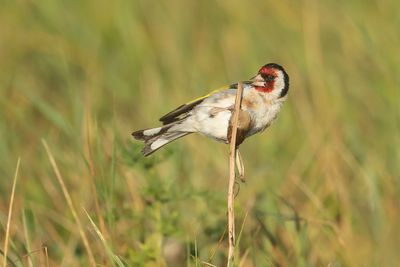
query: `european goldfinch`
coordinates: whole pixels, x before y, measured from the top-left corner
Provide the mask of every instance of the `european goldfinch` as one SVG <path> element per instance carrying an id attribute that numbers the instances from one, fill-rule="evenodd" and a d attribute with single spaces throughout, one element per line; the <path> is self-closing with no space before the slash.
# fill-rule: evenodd
<path id="1" fill-rule="evenodd" d="M 142 151 L 144 156 L 148 156 L 165 145 L 177 139 L 192 133 L 197 132 L 221 142 L 226 143 L 230 143 L 231 125 L 231 118 L 235 101 L 235 97 L 238 84 L 236 83 L 224 88 L 218 90 L 180 106 L 159 119 L 164 125 L 160 127 L 136 131 L 131 134 L 135 139 L 144 141 L 145 146 Z M 257 75 L 249 80 L 242 82 L 243 90 L 241 109 L 239 116 L 237 135 L 237 145 L 241 144 L 247 137 L 264 130 L 272 124 L 286 99 L 289 88 L 289 78 L 283 67 L 274 63 L 269 63 L 260 68 Z"/>

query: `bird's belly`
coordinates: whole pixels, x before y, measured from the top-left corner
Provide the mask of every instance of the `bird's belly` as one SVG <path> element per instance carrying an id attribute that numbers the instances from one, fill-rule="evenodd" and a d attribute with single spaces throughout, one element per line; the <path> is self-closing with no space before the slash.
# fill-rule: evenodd
<path id="1" fill-rule="evenodd" d="M 229 122 L 232 113 L 228 110 L 224 110 L 215 113 L 215 114 L 209 112 L 200 112 L 195 116 L 196 124 L 196 130 L 200 133 L 206 136 L 217 140 L 223 142 L 228 143 L 227 138 L 227 134 Z"/>

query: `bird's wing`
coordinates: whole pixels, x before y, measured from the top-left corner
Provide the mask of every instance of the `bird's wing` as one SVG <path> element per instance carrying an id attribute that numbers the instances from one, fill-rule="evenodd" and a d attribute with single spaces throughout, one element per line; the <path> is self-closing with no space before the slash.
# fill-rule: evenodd
<path id="1" fill-rule="evenodd" d="M 180 106 L 179 107 L 163 116 L 159 119 L 163 124 L 164 125 L 184 119 L 192 109 L 201 103 L 207 98 L 211 96 L 219 93 L 226 90 L 233 89 L 237 89 L 237 83 L 229 86 L 225 86 L 213 91 L 206 95 L 193 100 L 187 103 Z M 252 82 L 249 81 L 245 81 L 244 84 L 248 84 Z"/>

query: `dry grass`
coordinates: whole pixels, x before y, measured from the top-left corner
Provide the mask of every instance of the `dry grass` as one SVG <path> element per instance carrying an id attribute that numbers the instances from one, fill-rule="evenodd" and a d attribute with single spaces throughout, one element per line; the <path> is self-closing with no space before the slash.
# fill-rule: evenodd
<path id="1" fill-rule="evenodd" d="M 20 158 L 18 158 L 14 177 L 13 182 L 12 188 L 9 205 L 8 214 L 7 219 L 6 232 L 4 240 L 3 260 L 3 266 L 6 267 L 8 258 L 7 259 L 8 254 L 9 238 L 10 229 L 12 214 L 16 187 L 18 175 L 20 164 Z"/>
<path id="2" fill-rule="evenodd" d="M 96 263 L 87 237 L 84 229 L 80 220 L 77 212 L 72 201 L 72 199 L 65 184 L 58 167 L 52 154 L 45 140 L 41 140 L 45 149 L 53 169 L 58 182 L 61 188 L 66 201 L 75 221 L 76 224 L 86 250 L 88 257 L 90 266 L 95 267 Z M 46 263 L 48 262 L 48 258 L 47 247 L 45 247 L 46 257 Z"/>

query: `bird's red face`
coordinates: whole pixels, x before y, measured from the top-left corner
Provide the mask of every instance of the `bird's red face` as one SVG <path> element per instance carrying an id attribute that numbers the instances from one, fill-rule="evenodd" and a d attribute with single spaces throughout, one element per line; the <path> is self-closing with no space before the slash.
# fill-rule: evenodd
<path id="1" fill-rule="evenodd" d="M 255 80 L 254 85 L 256 90 L 264 92 L 270 92 L 274 90 L 275 80 L 277 77 L 277 72 L 276 68 L 263 66 L 259 71 L 257 76 L 256 76 L 254 80 Z"/>
<path id="2" fill-rule="evenodd" d="M 276 98 L 284 97 L 287 93 L 289 86 L 289 79 L 287 74 L 284 69 L 280 65 L 273 63 L 269 63 L 260 68 L 257 75 L 253 79 L 253 85 L 256 90 L 260 92 L 267 93 L 272 93 L 278 97 Z"/>

